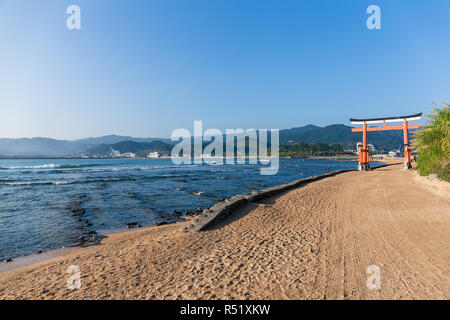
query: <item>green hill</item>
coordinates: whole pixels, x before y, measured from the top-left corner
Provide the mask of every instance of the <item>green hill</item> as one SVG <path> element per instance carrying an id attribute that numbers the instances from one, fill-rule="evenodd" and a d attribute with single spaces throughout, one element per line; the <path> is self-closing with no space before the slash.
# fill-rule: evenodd
<path id="1" fill-rule="evenodd" d="M 324 127 L 306 126 L 307 127 L 280 130 L 280 145 L 286 144 L 307 143 L 325 143 L 329 145 L 338 144 L 342 145 L 344 149 L 355 149 L 356 143 L 362 141 L 362 133 L 358 132 L 354 133 L 351 131 L 352 127 L 340 124 L 335 124 Z M 403 132 L 399 130 L 397 131 L 368 132 L 368 143 L 373 144 L 377 150 L 389 150 L 401 148 L 403 145 Z"/>

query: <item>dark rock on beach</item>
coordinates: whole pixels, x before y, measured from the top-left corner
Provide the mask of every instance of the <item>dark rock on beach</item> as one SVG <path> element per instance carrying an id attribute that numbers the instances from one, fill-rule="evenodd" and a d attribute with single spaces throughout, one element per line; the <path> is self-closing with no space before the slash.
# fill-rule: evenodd
<path id="1" fill-rule="evenodd" d="M 139 228 L 142 226 L 138 223 L 136 222 L 133 222 L 129 223 L 125 226 L 128 228 Z"/>
<path id="2" fill-rule="evenodd" d="M 80 194 L 72 197 L 71 196 L 71 201 L 67 208 L 74 216 L 79 216 L 84 215 L 86 211 L 85 209 L 81 207 L 81 204 L 86 197 L 87 199 L 87 195 L 85 194 Z"/>
<path id="3" fill-rule="evenodd" d="M 78 239 L 77 245 L 81 247 L 85 247 L 93 245 L 98 245 L 104 237 L 96 233 L 94 234 L 89 234 L 81 235 Z"/>

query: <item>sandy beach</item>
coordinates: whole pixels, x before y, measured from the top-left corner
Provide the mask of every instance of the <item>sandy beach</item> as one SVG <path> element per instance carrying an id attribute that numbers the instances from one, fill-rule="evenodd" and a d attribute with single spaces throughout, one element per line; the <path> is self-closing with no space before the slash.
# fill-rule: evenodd
<path id="1" fill-rule="evenodd" d="M 311 183 L 280 195 L 244 205 L 238 209 L 228 218 L 205 232 L 182 232 L 189 222 L 142 229 L 111 235 L 99 246 L 70 250 L 60 255 L 0 273 L 0 299 L 450 299 L 450 184 L 421 177 L 413 170 L 404 172 L 402 163 L 368 172 L 349 172 Z M 381 273 L 381 290 L 369 290 L 366 285 L 367 278 L 366 269 L 372 265 L 379 266 Z M 67 268 L 72 265 L 79 266 L 81 273 L 81 289 L 69 290 L 66 283 L 68 277 Z"/>

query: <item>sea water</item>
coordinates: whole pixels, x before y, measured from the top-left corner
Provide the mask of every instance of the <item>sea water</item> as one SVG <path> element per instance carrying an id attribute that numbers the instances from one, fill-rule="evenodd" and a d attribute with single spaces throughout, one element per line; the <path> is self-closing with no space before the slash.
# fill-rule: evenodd
<path id="1" fill-rule="evenodd" d="M 280 159 L 280 168 L 278 174 L 271 176 L 260 175 L 260 165 L 243 164 L 227 165 L 174 165 L 170 159 L 13 159 L 0 161 L 0 261 L 30 254 L 40 250 L 44 251 L 52 249 L 73 246 L 79 244 L 80 236 L 124 229 L 127 223 L 136 222 L 143 226 L 163 222 L 173 222 L 181 219 L 192 210 L 207 208 L 221 199 L 242 193 L 249 193 L 253 189 L 262 189 L 319 174 L 342 169 L 356 168 L 357 164 L 354 160 L 342 159 Z M 74 215 L 74 207 L 79 208 L 78 212 Z"/>

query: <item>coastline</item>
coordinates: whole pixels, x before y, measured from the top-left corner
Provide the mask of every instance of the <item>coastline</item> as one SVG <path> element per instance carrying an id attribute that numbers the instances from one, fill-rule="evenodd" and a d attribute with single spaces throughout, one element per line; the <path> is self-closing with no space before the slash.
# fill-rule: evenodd
<path id="1" fill-rule="evenodd" d="M 63 259 L 87 255 L 91 254 L 103 246 L 111 243 L 118 242 L 125 238 L 131 238 L 138 237 L 143 233 L 151 232 L 157 230 L 158 232 L 169 229 L 176 229 L 176 232 L 184 232 L 184 230 L 192 220 L 196 218 L 196 216 L 188 217 L 186 221 L 182 221 L 160 226 L 154 225 L 131 229 L 124 229 L 102 234 L 104 237 L 99 244 L 85 247 L 76 246 L 65 248 L 60 248 L 54 249 L 38 254 L 36 253 L 19 257 L 8 263 L 4 262 L 0 264 L 0 282 L 4 281 L 19 272 L 27 272 L 33 269 L 53 263 L 57 263 Z"/>
<path id="2" fill-rule="evenodd" d="M 180 228 L 181 232 L 196 232 L 205 229 L 213 224 L 218 220 L 224 219 L 228 213 L 249 201 L 254 201 L 248 197 L 261 199 L 281 193 L 297 187 L 301 185 L 346 172 L 356 171 L 353 169 L 345 169 L 329 172 L 319 175 L 292 181 L 286 184 L 278 185 L 259 191 L 255 194 L 236 194 L 229 199 L 225 199 L 217 202 L 209 208 L 204 209 L 201 213 L 184 216 L 184 220 L 164 223 L 163 225 L 175 225 Z M 106 231 L 98 230 L 98 235 L 102 238 L 98 244 L 94 244 L 84 247 L 77 245 L 65 248 L 58 248 L 43 252 L 18 257 L 9 262 L 4 262 L 0 263 L 0 281 L 2 274 L 12 271 L 20 270 L 46 263 L 74 254 L 79 254 L 86 251 L 90 248 L 100 246 L 106 242 L 121 235 L 136 232 L 142 230 L 151 230 L 162 226 L 154 223 L 137 228 L 129 229 L 125 227 L 120 229 Z M 400 163 L 393 160 L 373 168 L 374 169 L 383 167 L 392 164 Z M 203 212 L 207 210 L 207 215 Z"/>
<path id="3" fill-rule="evenodd" d="M 294 165 L 280 165 L 280 174 L 274 177 L 261 175 L 256 165 L 248 168 L 237 163 L 233 166 L 221 166 L 195 165 L 185 168 L 172 164 L 171 159 L 139 160 L 118 159 L 114 160 L 35 160 L 3 162 L 1 168 L 2 177 L 1 186 L 7 196 L 2 206 L 2 210 L 15 212 L 4 216 L 14 226 L 6 230 L 0 262 L 14 260 L 32 254 L 75 245 L 90 245 L 97 241 L 101 234 L 124 231 L 128 224 L 136 223 L 142 226 L 180 221 L 186 216 L 196 215 L 216 203 L 236 194 L 287 182 L 293 179 L 332 170 L 354 166 L 353 161 L 339 163 L 332 160 L 281 160 Z M 31 192 L 40 196 L 24 202 L 20 209 L 14 208 L 15 194 Z M 40 216 L 42 212 L 53 217 L 41 225 Z M 255 178 L 241 179 L 246 170 Z M 22 219 L 29 219 L 30 224 L 23 223 Z M 47 204 L 62 202 L 54 207 Z M 47 230 L 51 230 L 56 235 L 50 236 Z M 29 214 L 23 215 L 25 210 L 29 210 Z M 24 237 L 19 236 L 23 231 Z"/>
<path id="4" fill-rule="evenodd" d="M 70 252 L 65 255 L 0 273 L 0 299 L 34 298 L 53 299 L 264 299 L 335 299 L 448 298 L 448 267 L 443 253 L 448 246 L 449 236 L 448 227 L 450 203 L 428 190 L 428 185 L 419 181 L 412 182 L 416 173 L 402 170 L 400 164 L 365 172 L 349 172 L 310 183 L 281 194 L 236 208 L 233 214 L 206 231 L 200 232 L 182 232 L 189 222 L 184 222 L 112 234 L 102 241 L 101 245 Z M 379 264 L 383 271 L 383 290 L 374 292 L 365 290 L 365 268 L 371 264 Z M 71 265 L 79 265 L 82 271 L 82 290 L 69 291 L 65 285 L 67 277 L 66 268 Z M 364 212 L 353 199 L 359 199 L 366 188 L 372 188 L 374 194 L 367 199 L 370 210 Z M 407 190 L 398 187 L 406 180 L 414 186 Z M 386 185 L 379 182 L 389 177 L 393 182 Z M 409 197 L 407 203 L 398 199 Z M 406 277 L 398 277 L 400 270 Z M 427 206 L 423 208 L 424 199 L 427 199 Z M 386 193 L 390 196 L 381 202 Z"/>
<path id="5" fill-rule="evenodd" d="M 292 181 L 288 183 L 271 187 L 267 189 L 258 191 L 257 194 L 236 194 L 229 199 L 225 199 L 217 202 L 209 208 L 205 208 L 200 213 L 183 216 L 184 220 L 172 222 L 163 223 L 163 225 L 176 225 L 180 227 L 182 232 L 193 231 L 199 231 L 212 223 L 206 223 L 205 220 L 209 221 L 215 213 L 221 215 L 225 212 L 231 211 L 237 207 L 243 205 L 245 202 L 234 204 L 236 199 L 252 197 L 263 198 L 299 186 L 300 184 L 307 183 L 345 172 L 354 171 L 354 169 L 344 169 L 325 173 L 320 175 Z M 4 273 L 55 260 L 55 259 L 73 254 L 77 254 L 83 252 L 92 247 L 102 245 L 106 239 L 114 238 L 114 235 L 124 234 L 160 227 L 160 225 L 153 223 L 137 228 L 133 228 L 129 229 L 125 227 L 120 229 L 103 231 L 97 230 L 98 234 L 101 238 L 100 243 L 83 247 L 79 245 L 65 248 L 58 248 L 49 250 L 42 253 L 35 253 L 28 255 L 15 258 L 9 262 L 0 262 L 0 276 Z M 340 157 L 319 157 L 322 158 L 342 158 Z M 220 208 L 220 212 L 218 212 L 213 208 Z M 383 164 L 377 167 L 385 166 L 387 164 Z M 205 210 L 207 210 L 208 214 L 204 214 Z M 314 156 L 308 159 L 315 159 Z M 390 163 L 397 163 L 395 160 Z"/>
<path id="6" fill-rule="evenodd" d="M 56 261 L 60 258 L 68 257 L 68 256 L 81 254 L 111 241 L 114 241 L 124 236 L 134 233 L 138 233 L 144 231 L 149 231 L 167 226 L 176 226 L 181 232 L 185 232 L 185 229 L 196 219 L 202 215 L 198 215 L 186 216 L 184 221 L 180 221 L 159 225 L 153 224 L 137 228 L 127 229 L 126 227 L 121 229 L 111 230 L 104 232 L 99 231 L 98 234 L 102 236 L 99 244 L 94 244 L 83 247 L 78 245 L 70 247 L 53 249 L 40 253 L 35 253 L 28 255 L 18 257 L 9 262 L 0 262 L 0 281 L 5 273 L 25 270 L 30 267 L 33 267 Z"/>

